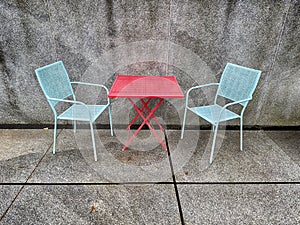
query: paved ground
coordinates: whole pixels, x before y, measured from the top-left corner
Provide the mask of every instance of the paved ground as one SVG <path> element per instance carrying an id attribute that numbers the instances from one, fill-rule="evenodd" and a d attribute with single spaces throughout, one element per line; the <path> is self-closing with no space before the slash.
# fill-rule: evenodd
<path id="1" fill-rule="evenodd" d="M 52 154 L 52 130 L 42 129 L 23 130 L 3 129 L 0 133 L 0 224 L 168 224 L 300 224 L 300 131 L 244 131 L 244 152 L 239 151 L 239 131 L 220 132 L 218 139 L 214 161 L 212 165 L 208 163 L 211 142 L 210 131 L 200 131 L 190 130 L 186 131 L 184 139 L 180 139 L 180 131 L 168 130 L 166 134 L 169 154 L 158 144 L 148 130 L 144 130 L 125 152 L 120 151 L 128 134 L 122 130 L 115 130 L 115 137 L 110 137 L 109 130 L 97 130 L 97 139 L 98 161 L 94 163 L 89 130 L 78 130 L 75 136 L 70 129 L 59 131 L 56 156 Z"/>

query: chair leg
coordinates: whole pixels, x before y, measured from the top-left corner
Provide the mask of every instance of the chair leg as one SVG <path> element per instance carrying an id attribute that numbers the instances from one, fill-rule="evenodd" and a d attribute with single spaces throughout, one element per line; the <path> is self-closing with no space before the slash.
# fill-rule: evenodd
<path id="1" fill-rule="evenodd" d="M 76 120 L 74 120 L 73 123 L 73 129 L 75 135 L 76 132 Z"/>
<path id="2" fill-rule="evenodd" d="M 92 141 L 94 154 L 94 158 L 96 162 L 97 160 L 97 155 L 95 141 L 94 134 L 93 125 L 91 121 L 90 124 L 91 133 Z"/>
<path id="3" fill-rule="evenodd" d="M 53 154 L 57 153 L 56 152 L 56 143 L 57 129 L 57 118 L 55 118 L 55 119 L 54 123 L 55 121 L 54 126 L 54 134 L 53 149 Z"/>
<path id="4" fill-rule="evenodd" d="M 215 126 L 214 130 L 214 134 L 212 146 L 210 160 L 210 165 L 212 163 L 213 159 L 214 150 L 215 146 L 216 139 L 218 128 L 218 123 L 217 125 L 213 125 L 214 128 Z"/>
<path id="5" fill-rule="evenodd" d="M 187 107 L 185 107 L 184 116 L 182 128 L 181 133 L 181 139 L 183 139 L 185 125 L 186 121 Z"/>
<path id="6" fill-rule="evenodd" d="M 243 121 L 241 116 L 240 121 L 240 150 L 243 151 Z"/>
<path id="7" fill-rule="evenodd" d="M 113 131 L 112 118 L 110 104 L 108 107 L 109 120 L 110 124 L 111 136 L 113 136 Z"/>

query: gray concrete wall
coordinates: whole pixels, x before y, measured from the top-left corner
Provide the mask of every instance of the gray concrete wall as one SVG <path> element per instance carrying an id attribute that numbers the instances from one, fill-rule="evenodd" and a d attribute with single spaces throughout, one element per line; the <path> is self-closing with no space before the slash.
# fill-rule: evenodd
<path id="1" fill-rule="evenodd" d="M 110 88 L 115 72 L 121 72 L 141 74 L 159 74 L 172 73 L 177 76 L 183 91 L 196 84 L 206 83 L 208 79 L 217 81 L 227 62 L 235 63 L 264 71 L 253 99 L 245 113 L 245 125 L 300 125 L 300 63 L 300 32 L 299 1 L 288 0 L 282 1 L 254 0 L 250 1 L 194 0 L 187 1 L 171 0 L 100 1 L 22 0 L 0 1 L 0 7 L 0 124 L 14 124 L 23 123 L 27 124 L 52 123 L 52 113 L 41 91 L 34 73 L 34 69 L 62 59 L 72 80 L 103 81 Z M 179 115 L 182 111 L 174 110 L 167 101 L 162 109 L 168 123 L 180 124 Z M 101 71 L 94 68 L 102 62 L 101 69 L 105 67 L 104 78 L 98 79 Z M 147 43 L 140 48 L 128 47 L 132 43 Z M 157 43 L 161 51 L 158 54 L 153 44 Z M 106 116 L 101 122 L 107 123 Z M 113 100 L 113 106 L 119 104 Z M 114 110 L 114 118 L 118 115 Z M 140 59 L 146 59 L 145 63 Z M 103 60 L 108 52 L 107 58 Z"/>

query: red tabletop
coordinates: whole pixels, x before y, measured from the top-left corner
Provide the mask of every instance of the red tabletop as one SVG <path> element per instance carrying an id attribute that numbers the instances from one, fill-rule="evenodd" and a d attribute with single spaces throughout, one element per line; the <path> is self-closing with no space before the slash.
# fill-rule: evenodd
<path id="1" fill-rule="evenodd" d="M 175 76 L 145 76 L 117 75 L 117 76 L 108 95 L 109 98 L 185 98 Z"/>

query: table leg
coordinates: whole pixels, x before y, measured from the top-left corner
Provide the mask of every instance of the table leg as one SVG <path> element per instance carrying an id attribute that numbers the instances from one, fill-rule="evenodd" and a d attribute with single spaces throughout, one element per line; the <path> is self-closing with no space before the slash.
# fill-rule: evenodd
<path id="1" fill-rule="evenodd" d="M 142 99 L 139 100 L 142 101 L 143 105 L 142 109 L 141 110 L 143 113 L 146 107 L 149 103 L 151 99 L 149 97 L 148 100 L 146 102 Z M 130 130 L 130 128 L 140 115 L 138 114 L 136 114 L 136 115 L 132 120 L 126 129 L 126 130 Z"/>
<path id="2" fill-rule="evenodd" d="M 160 128 L 160 129 L 163 133 L 164 130 L 162 126 L 157 119 L 153 113 L 152 118 L 157 124 Z M 150 109 L 148 106 L 149 98 L 147 102 L 146 103 L 143 99 L 139 100 L 142 102 L 144 106 L 142 107 L 145 107 L 148 111 L 149 114 L 151 110 Z"/>
<path id="3" fill-rule="evenodd" d="M 150 112 L 150 109 L 146 103 L 145 104 L 143 108 L 146 107 L 149 113 L 148 114 L 146 117 L 143 115 L 143 111 L 134 103 L 132 99 L 129 98 L 129 100 L 139 115 L 143 120 L 142 124 L 139 127 L 130 138 L 126 143 L 122 150 L 123 151 L 126 149 L 133 139 L 133 138 L 137 136 L 138 133 L 145 124 L 147 124 L 150 130 L 155 136 L 165 150 L 167 151 L 167 147 L 166 146 L 163 142 L 163 140 L 161 140 L 156 132 L 149 122 L 148 122 L 151 117 L 153 117 L 154 112 L 155 112 L 162 103 L 164 99 L 160 99 L 158 103 L 154 106 L 154 107 Z M 156 124 L 157 122 L 160 126 L 162 128 L 158 120 L 156 120 Z M 147 102 L 149 103 L 148 100 Z"/>

